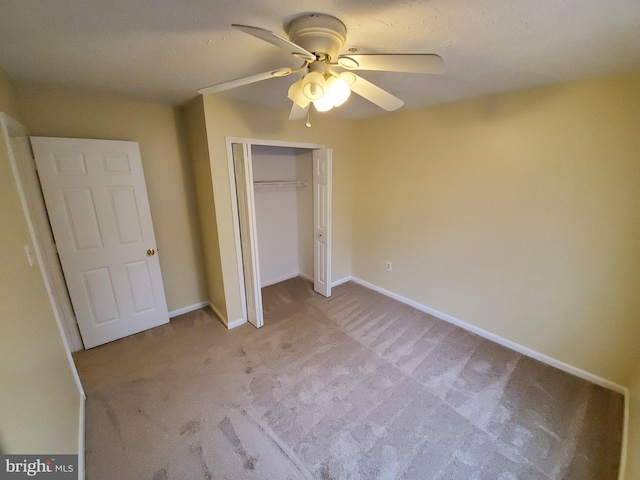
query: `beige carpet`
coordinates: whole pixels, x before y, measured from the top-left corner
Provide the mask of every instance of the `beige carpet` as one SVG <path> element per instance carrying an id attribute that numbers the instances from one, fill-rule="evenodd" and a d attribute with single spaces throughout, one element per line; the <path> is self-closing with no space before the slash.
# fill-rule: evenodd
<path id="1" fill-rule="evenodd" d="M 622 396 L 528 358 L 353 283 L 338 286 L 329 300 L 314 293 L 306 281 L 295 279 L 264 289 L 265 327 L 258 330 L 248 324 L 228 332 L 208 309 L 175 318 L 167 325 L 74 355 L 87 394 L 86 435 L 87 479 L 348 479 L 617 479 L 623 416 Z"/>

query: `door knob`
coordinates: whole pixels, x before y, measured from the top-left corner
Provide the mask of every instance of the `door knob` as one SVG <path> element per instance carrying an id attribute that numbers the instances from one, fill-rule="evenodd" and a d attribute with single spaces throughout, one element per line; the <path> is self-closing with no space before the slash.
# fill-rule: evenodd
<path id="1" fill-rule="evenodd" d="M 155 250 L 153 248 L 149 248 L 146 253 L 147 253 L 148 256 L 153 256 L 155 254 Z"/>

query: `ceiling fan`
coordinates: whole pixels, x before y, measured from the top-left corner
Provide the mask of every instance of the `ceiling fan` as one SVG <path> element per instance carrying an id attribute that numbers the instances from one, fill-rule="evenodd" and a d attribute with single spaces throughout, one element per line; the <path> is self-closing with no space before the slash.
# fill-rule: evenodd
<path id="1" fill-rule="evenodd" d="M 388 112 L 403 107 L 404 101 L 354 73 L 354 70 L 384 71 L 429 74 L 444 74 L 444 65 L 441 57 L 434 54 L 363 54 L 349 53 L 340 55 L 339 51 L 346 43 L 346 27 L 338 18 L 323 14 L 307 14 L 294 19 L 289 26 L 287 39 L 269 30 L 253 26 L 233 24 L 234 28 L 272 44 L 288 52 L 303 62 L 301 66 L 295 69 L 284 67 L 217 84 L 197 90 L 201 94 L 216 93 L 276 77 L 283 77 L 306 70 L 305 75 L 299 80 L 292 84 L 288 91 L 288 98 L 292 100 L 293 104 L 289 118 L 292 120 L 304 118 L 307 114 L 312 103 L 317 111 L 327 111 L 344 103 L 352 91 Z"/>

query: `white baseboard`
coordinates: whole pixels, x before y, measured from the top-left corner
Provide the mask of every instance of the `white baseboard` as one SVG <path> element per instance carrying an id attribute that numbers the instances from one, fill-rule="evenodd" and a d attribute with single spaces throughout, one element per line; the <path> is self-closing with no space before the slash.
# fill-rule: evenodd
<path id="1" fill-rule="evenodd" d="M 78 439 L 78 480 L 85 480 L 85 408 L 86 398 L 83 391 L 79 396 L 80 400 L 79 405 L 79 416 Z"/>
<path id="2" fill-rule="evenodd" d="M 627 388 L 614 382 L 561 361 L 499 336 L 463 321 L 444 313 L 414 301 L 356 277 L 351 277 L 352 281 L 394 299 L 411 306 L 419 310 L 464 329 L 470 332 L 492 341 L 524 355 L 601 386 L 615 391 L 624 395 L 627 395 Z"/>
<path id="3" fill-rule="evenodd" d="M 185 307 L 175 310 L 169 312 L 169 318 L 173 318 L 179 315 L 185 314 L 198 309 L 206 307 L 209 303 L 205 301 L 203 302 L 202 302 Z"/>
<path id="4" fill-rule="evenodd" d="M 227 328 L 230 330 L 237 327 L 247 323 L 247 320 L 241 318 L 234 321 L 228 323 Z"/>
<path id="5" fill-rule="evenodd" d="M 347 276 L 332 282 L 332 288 L 338 286 L 347 282 L 350 281 L 354 280 L 353 277 L 349 276 Z"/>
<path id="6" fill-rule="evenodd" d="M 233 321 L 229 322 L 213 304 L 208 303 L 208 305 L 213 311 L 222 324 L 229 330 L 230 330 L 248 322 L 246 320 L 241 318 Z"/>
<path id="7" fill-rule="evenodd" d="M 263 288 L 294 278 L 298 277 L 300 275 L 301 277 L 301 274 L 297 273 L 291 273 L 293 274 L 284 275 L 284 276 L 269 280 L 262 284 L 261 283 L 261 288 Z"/>

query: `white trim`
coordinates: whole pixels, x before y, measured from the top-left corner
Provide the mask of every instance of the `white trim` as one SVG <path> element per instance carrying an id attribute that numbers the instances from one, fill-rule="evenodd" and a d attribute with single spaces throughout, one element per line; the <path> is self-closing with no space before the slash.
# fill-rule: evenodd
<path id="1" fill-rule="evenodd" d="M 257 139 L 241 137 L 237 137 L 227 136 L 226 139 L 227 144 L 236 143 L 247 143 L 251 145 L 264 146 L 305 149 L 314 150 L 325 148 L 327 147 L 321 144 L 317 144 L 298 142 L 283 141 L 279 140 Z"/>
<path id="2" fill-rule="evenodd" d="M 242 325 L 246 323 L 248 323 L 246 319 L 242 319 L 242 318 L 229 323 L 227 326 L 227 329 L 230 330 Z"/>
<path id="3" fill-rule="evenodd" d="M 80 395 L 79 418 L 78 441 L 78 480 L 85 480 L 85 406 L 86 400 L 84 394 Z"/>
<path id="4" fill-rule="evenodd" d="M 262 284 L 261 283 L 261 288 L 263 288 L 294 278 L 301 276 L 303 275 L 299 273 L 292 273 L 294 274 L 290 274 L 271 280 L 270 280 Z"/>
<path id="5" fill-rule="evenodd" d="M 499 336 L 446 314 L 375 285 L 356 277 L 352 277 L 352 281 L 394 299 L 411 306 L 419 310 L 464 329 L 512 350 L 539 361 L 586 380 L 597 385 L 613 390 L 626 396 L 628 388 L 604 378 L 571 365 Z"/>
<path id="6" fill-rule="evenodd" d="M 229 330 L 230 330 L 248 322 L 246 318 L 242 318 L 229 322 L 213 304 L 209 302 L 208 305 L 213 311 L 216 315 L 222 324 Z"/>
<path id="7" fill-rule="evenodd" d="M 349 276 L 347 276 L 332 282 L 332 288 L 343 284 L 348 282 L 354 280 L 353 277 Z"/>
<path id="8" fill-rule="evenodd" d="M 57 253 L 50 251 L 55 242 L 49 225 L 46 207 L 42 198 L 39 181 L 35 180 L 35 184 L 28 185 L 38 176 L 35 161 L 32 154 L 30 141 L 26 128 L 2 112 L 6 124 L 10 151 L 10 155 L 15 161 L 16 173 L 25 202 L 25 213 L 33 224 L 35 237 L 34 238 L 34 249 L 39 250 L 42 258 L 42 275 L 47 277 L 49 281 L 45 282 L 54 309 L 56 309 L 60 317 L 64 335 L 71 352 L 83 350 L 84 346 L 80 334 L 62 270 Z M 16 159 L 10 139 L 15 137 L 23 137 L 28 145 L 25 158 Z M 44 215 L 42 226 L 38 220 L 40 207 L 41 204 Z M 24 173 L 26 169 L 31 173 Z M 36 189 L 41 194 L 35 193 Z M 34 199 L 34 194 L 39 197 Z M 54 264 L 58 269 L 53 268 Z"/>
<path id="9" fill-rule="evenodd" d="M 628 449 L 628 436 L 629 424 L 630 394 L 629 390 L 625 386 L 624 403 L 624 408 L 623 431 L 621 447 L 621 455 L 619 467 L 619 473 L 618 480 L 625 480 L 626 464 L 627 455 Z"/>
<path id="10" fill-rule="evenodd" d="M 0 111 L 0 124 L 2 132 L 6 139 L 8 154 L 14 178 L 23 210 L 24 215 L 28 228 L 32 245 L 36 255 L 41 275 L 43 279 L 58 329 L 63 345 L 67 359 L 79 393 L 81 397 L 86 398 L 75 364 L 72 357 L 70 348 L 60 313 L 56 307 L 52 292 L 52 287 L 45 272 L 44 260 L 37 239 L 35 228 L 29 211 L 25 193 L 23 186 L 21 182 L 16 159 L 11 145 L 9 128 L 13 132 L 26 136 L 26 129 L 20 124 L 4 113 Z"/>
<path id="11" fill-rule="evenodd" d="M 209 305 L 209 302 L 205 301 L 185 307 L 168 312 L 169 318 L 173 318 L 177 316 L 197 310 L 205 307 Z"/>
<path id="12" fill-rule="evenodd" d="M 261 288 L 264 288 L 285 281 L 295 278 L 300 277 L 305 280 L 313 283 L 314 279 L 310 276 L 301 272 L 283 276 L 273 280 L 270 280 L 261 285 Z"/>

